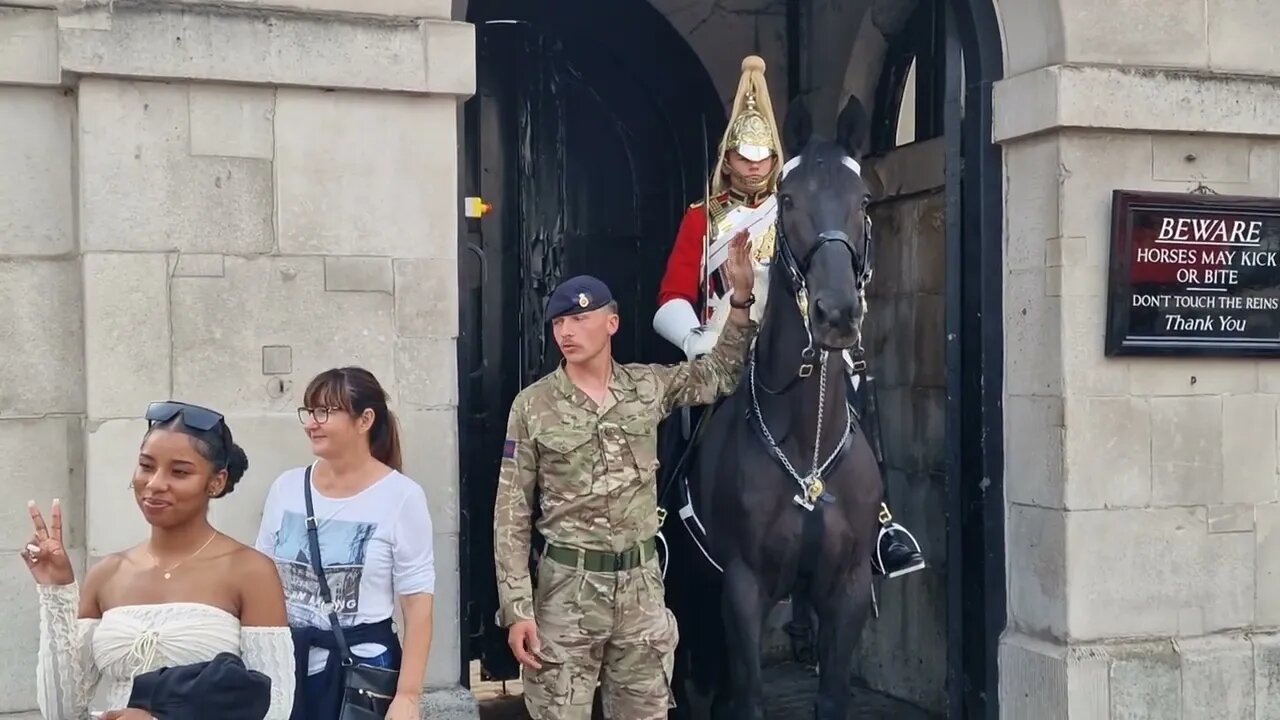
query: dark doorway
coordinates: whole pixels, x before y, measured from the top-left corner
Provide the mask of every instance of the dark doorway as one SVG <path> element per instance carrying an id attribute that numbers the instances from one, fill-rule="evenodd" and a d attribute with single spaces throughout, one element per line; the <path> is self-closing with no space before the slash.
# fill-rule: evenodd
<path id="1" fill-rule="evenodd" d="M 994 4 L 989 0 L 919 0 L 915 11 L 887 49 L 877 90 L 872 130 L 872 152 L 888 152 L 898 145 L 943 137 L 945 188 L 945 370 L 946 564 L 945 571 L 947 716 L 954 718 L 999 718 L 998 644 L 1006 624 L 1003 445 L 1003 286 L 1002 173 L 999 149 L 991 140 L 993 84 L 1003 77 L 1002 48 Z M 911 72 L 911 131 L 904 136 L 898 125 Z"/>
<path id="2" fill-rule="evenodd" d="M 711 144 L 724 130 L 724 111 L 709 78 L 683 39 L 644 0 L 584 0 L 550 3 L 497 0 L 471 3 L 468 20 L 476 25 L 478 56 L 477 92 L 464 108 L 463 194 L 481 197 L 494 208 L 485 218 L 466 220 L 459 258 L 462 323 L 459 341 L 463 605 L 463 664 L 479 659 L 485 679 L 516 679 L 519 671 L 493 618 L 497 608 L 492 541 L 492 508 L 508 408 L 519 390 L 555 367 L 560 358 L 544 317 L 545 300 L 559 281 L 581 272 L 596 275 L 609 284 L 619 301 L 622 325 L 613 347 L 620 361 L 670 362 L 680 359 L 651 329 L 658 283 L 685 207 L 701 195 Z"/>

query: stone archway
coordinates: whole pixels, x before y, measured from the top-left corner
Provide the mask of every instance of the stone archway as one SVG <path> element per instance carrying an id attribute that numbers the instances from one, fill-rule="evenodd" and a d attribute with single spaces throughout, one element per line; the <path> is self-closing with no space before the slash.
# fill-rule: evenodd
<path id="1" fill-rule="evenodd" d="M 955 347 L 948 347 L 948 366 L 968 368 L 955 389 L 981 418 L 981 439 L 967 445 L 961 460 L 974 482 L 964 490 L 963 531 L 948 539 L 950 546 L 988 548 L 981 563 L 971 569 L 970 587 L 991 589 L 989 594 L 969 597 L 959 585 L 952 589 L 948 612 L 969 614 L 973 621 L 966 630 L 963 644 L 948 651 L 962 655 L 948 663 L 951 668 L 967 668 L 967 677 L 948 680 L 971 687 L 960 700 L 968 717 L 996 717 L 1000 674 L 996 652 L 1008 618 L 1005 593 L 1006 563 L 1004 545 L 1006 508 L 1004 480 L 1005 446 L 1029 441 L 1023 427 L 1005 428 L 1005 355 L 1004 351 L 1006 290 L 1003 277 L 1007 264 L 1003 249 L 1006 232 L 1003 184 L 1007 159 L 992 141 L 992 128 L 1000 121 L 992 100 L 993 88 L 1000 80 L 1063 60 L 1067 44 L 1057 0 L 1017 3 L 1004 0 L 997 6 L 990 0 L 954 0 L 951 9 L 965 54 L 964 171 L 955 178 L 967 188 L 963 199 L 956 204 L 956 222 L 966 238 L 972 238 L 960 260 L 967 283 L 964 308 L 957 319 Z M 845 56 L 857 39 L 843 23 L 832 23 L 821 28 L 832 37 L 823 43 L 824 53 Z M 812 93 L 817 118 L 832 117 L 844 95 L 842 87 Z M 857 28 L 863 17 L 849 6 L 841 18 Z M 466 0 L 454 0 L 454 18 L 466 18 Z M 982 602 L 977 608 L 963 609 L 974 598 Z M 1013 30 L 1002 41 L 1000 27 Z M 714 78 L 723 96 L 726 84 Z"/>

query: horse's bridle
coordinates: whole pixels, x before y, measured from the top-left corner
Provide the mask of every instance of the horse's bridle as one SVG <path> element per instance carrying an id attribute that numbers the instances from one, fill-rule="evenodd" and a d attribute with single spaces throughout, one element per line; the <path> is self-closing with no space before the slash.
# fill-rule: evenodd
<path id="1" fill-rule="evenodd" d="M 807 291 L 804 276 L 809 271 L 815 253 L 830 242 L 837 242 L 849 252 L 855 274 L 856 288 L 860 292 L 870 280 L 872 273 L 872 222 L 870 216 L 864 212 L 864 254 L 860 256 L 854 247 L 847 233 L 839 230 L 829 230 L 819 233 L 813 246 L 809 248 L 802 259 L 797 259 L 787 239 L 784 227 L 783 216 L 785 212 L 785 202 L 778 202 L 776 225 L 775 263 L 780 257 L 787 272 L 793 294 Z"/>
<path id="2" fill-rule="evenodd" d="M 806 277 L 817 251 L 829 243 L 837 243 L 848 251 L 855 275 L 856 291 L 861 293 L 870 281 L 873 272 L 872 257 L 872 221 L 870 215 L 864 212 L 864 253 L 860 256 L 846 232 L 838 230 L 828 230 L 819 233 L 815 242 L 804 255 L 802 259 L 797 258 L 787 238 L 784 219 L 786 203 L 778 200 L 775 223 L 775 245 L 773 262 L 781 264 L 787 275 L 790 293 L 799 307 L 809 344 L 801 353 L 802 360 L 796 378 L 807 378 L 812 374 L 814 357 L 816 353 L 809 318 L 809 303 Z M 765 391 L 771 394 L 779 394 L 793 383 L 795 378 L 777 392 L 765 387 Z M 782 198 L 782 180 L 779 185 L 777 195 Z"/>

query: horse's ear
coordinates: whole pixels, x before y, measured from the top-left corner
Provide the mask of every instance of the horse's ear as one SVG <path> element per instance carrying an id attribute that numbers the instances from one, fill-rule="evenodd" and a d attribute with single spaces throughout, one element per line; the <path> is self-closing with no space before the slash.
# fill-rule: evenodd
<path id="1" fill-rule="evenodd" d="M 813 132 L 813 123 L 807 107 L 802 98 L 797 97 L 788 106 L 787 117 L 783 129 L 782 138 L 787 156 L 792 157 L 798 156 L 807 144 Z"/>
<path id="2" fill-rule="evenodd" d="M 837 142 L 845 150 L 848 155 L 856 160 L 861 159 L 863 145 L 869 131 L 869 123 L 866 111 L 856 96 L 851 95 L 837 118 Z"/>

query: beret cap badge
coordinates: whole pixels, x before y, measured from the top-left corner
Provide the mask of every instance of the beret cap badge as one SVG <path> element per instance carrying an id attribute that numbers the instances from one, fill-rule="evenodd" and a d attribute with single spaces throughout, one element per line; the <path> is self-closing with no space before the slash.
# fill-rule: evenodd
<path id="1" fill-rule="evenodd" d="M 552 320 L 562 317 L 587 312 L 607 306 L 612 300 L 612 295 L 607 285 L 597 278 L 587 275 L 580 275 L 568 279 L 558 285 L 547 300 L 546 311 L 547 319 Z"/>

